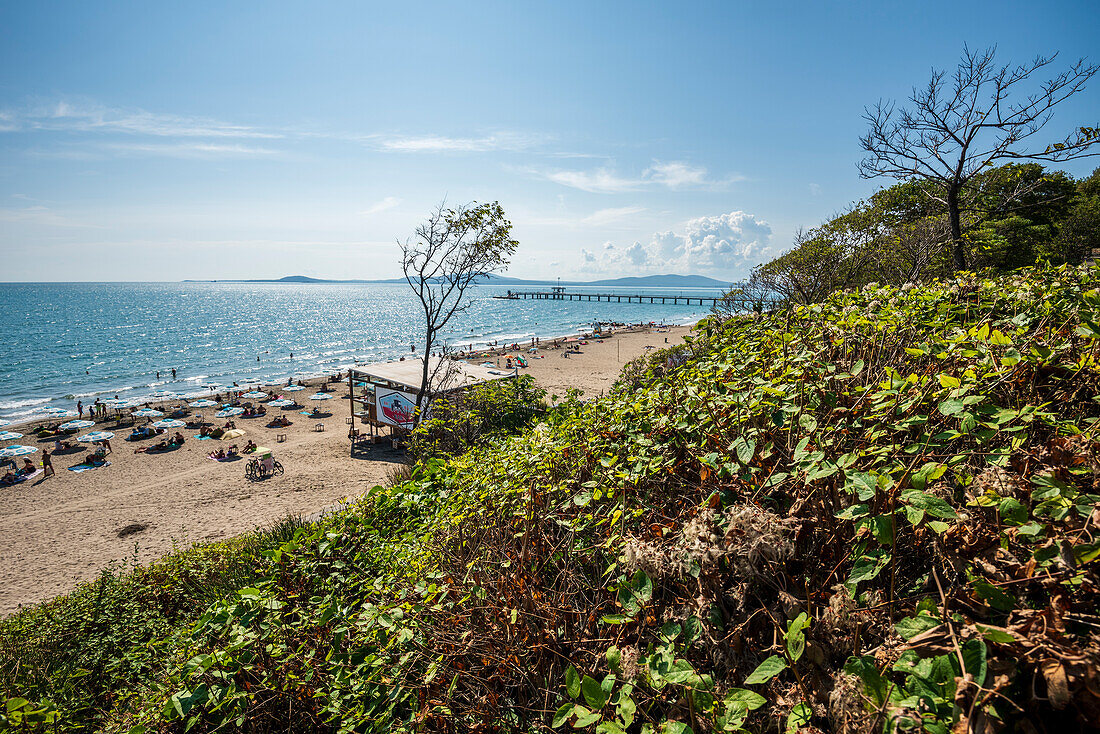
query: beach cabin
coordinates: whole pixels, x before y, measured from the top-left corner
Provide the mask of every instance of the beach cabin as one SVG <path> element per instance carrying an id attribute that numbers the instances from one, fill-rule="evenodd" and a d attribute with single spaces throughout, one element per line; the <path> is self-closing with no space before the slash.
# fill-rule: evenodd
<path id="1" fill-rule="evenodd" d="M 352 403 L 351 433 L 355 435 L 355 419 L 370 427 L 372 435 L 378 429 L 389 427 L 391 434 L 407 432 L 415 425 L 415 406 L 420 389 L 424 362 L 419 357 L 398 361 L 386 362 L 352 368 L 349 372 L 350 399 Z M 513 378 L 516 372 L 470 364 L 456 360 L 434 356 L 429 359 L 429 391 L 425 405 L 429 405 L 433 398 L 495 380 Z"/>

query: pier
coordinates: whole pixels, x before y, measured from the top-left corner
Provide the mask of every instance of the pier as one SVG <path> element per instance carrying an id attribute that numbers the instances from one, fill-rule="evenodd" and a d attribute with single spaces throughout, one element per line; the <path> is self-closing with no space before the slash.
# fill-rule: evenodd
<path id="1" fill-rule="evenodd" d="M 578 292 L 568 292 L 561 288 L 554 287 L 549 291 L 510 291 L 505 295 L 494 296 L 494 298 L 506 300 L 556 300 L 631 303 L 713 306 L 724 299 L 722 295 L 707 296 L 675 294 L 582 293 Z"/>

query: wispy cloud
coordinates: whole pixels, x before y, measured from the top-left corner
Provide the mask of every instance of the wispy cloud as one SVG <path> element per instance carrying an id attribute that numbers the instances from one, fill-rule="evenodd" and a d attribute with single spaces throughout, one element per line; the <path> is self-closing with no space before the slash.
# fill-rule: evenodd
<path id="1" fill-rule="evenodd" d="M 678 161 L 666 162 L 656 161 L 637 176 L 622 175 L 606 167 L 590 170 L 572 170 L 532 171 L 538 176 L 561 185 L 593 193 L 616 193 L 641 190 L 646 188 L 663 187 L 670 189 L 697 188 L 718 188 L 744 178 L 739 176 L 732 176 L 721 179 L 710 179 L 706 168 Z"/>
<path id="2" fill-rule="evenodd" d="M 381 200 L 372 204 L 360 212 L 361 215 L 370 216 L 395 208 L 401 204 L 402 200 L 396 197 L 388 196 Z"/>
<path id="3" fill-rule="evenodd" d="M 184 158 L 207 157 L 249 157 L 278 155 L 279 151 L 274 149 L 240 144 L 228 144 L 204 142 L 179 142 L 177 143 L 118 143 L 103 145 L 105 149 L 122 153 L 147 154 Z"/>
<path id="4" fill-rule="evenodd" d="M 544 142 L 545 138 L 537 135 L 512 132 L 495 132 L 487 135 L 471 137 L 455 137 L 431 134 L 423 135 L 371 135 L 361 138 L 366 142 L 381 150 L 392 152 L 419 153 L 511 151 L 525 150 Z"/>
<path id="5" fill-rule="evenodd" d="M 134 135 L 186 138 L 250 138 L 275 139 L 285 137 L 282 133 L 264 130 L 249 126 L 227 123 L 207 118 L 150 112 L 145 110 L 114 108 L 91 103 L 60 101 L 54 103 L 0 111 L 0 129 L 7 131 L 36 130 L 116 133 Z"/>
<path id="6" fill-rule="evenodd" d="M 0 222 L 7 223 L 24 223 L 60 227 L 78 227 L 99 228 L 99 225 L 88 224 L 71 220 L 57 213 L 45 206 L 35 205 L 35 206 L 12 208 L 0 208 Z"/>
<path id="7" fill-rule="evenodd" d="M 586 217 L 581 220 L 581 224 L 592 226 L 604 226 L 615 223 L 646 211 L 645 207 L 633 206 L 625 206 L 627 207 L 608 208 L 599 210 Z"/>

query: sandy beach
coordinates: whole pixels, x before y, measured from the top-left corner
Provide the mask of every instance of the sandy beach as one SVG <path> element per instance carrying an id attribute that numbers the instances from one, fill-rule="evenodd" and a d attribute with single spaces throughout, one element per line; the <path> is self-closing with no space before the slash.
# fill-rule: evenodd
<path id="1" fill-rule="evenodd" d="M 188 440 L 180 449 L 160 454 L 134 453 L 134 449 L 155 441 L 124 442 L 128 427 L 117 430 L 108 466 L 80 473 L 67 470 L 85 455 L 87 446 L 68 454 L 53 455 L 56 476 L 43 478 L 41 474 L 13 487 L 0 488 L 4 500 L 0 508 L 0 615 L 8 615 L 22 606 L 51 598 L 95 577 L 112 562 L 148 562 L 173 550 L 199 542 L 228 538 L 290 515 L 313 516 L 386 480 L 388 470 L 404 460 L 403 453 L 381 443 L 369 451 L 351 458 L 346 420 L 350 414 L 346 386 L 321 406 L 330 416 L 319 420 L 288 411 L 293 426 L 267 429 L 266 422 L 279 411 L 272 409 L 267 418 L 235 419 L 246 434 L 230 442 L 195 439 L 196 430 L 181 430 Z M 562 358 L 563 348 L 546 345 L 536 357 L 522 350 L 531 365 L 520 373 L 530 374 L 551 393 L 563 396 L 568 388 L 579 388 L 590 398 L 610 388 L 624 363 L 649 350 L 680 342 L 688 327 L 675 328 L 626 332 L 581 346 L 581 353 Z M 273 450 L 286 474 L 253 483 L 244 478 L 247 459 L 218 463 L 206 455 L 227 443 L 243 444 L 250 439 Z M 30 435 L 16 442 L 52 449 L 52 440 L 40 442 Z M 477 361 L 505 359 L 503 349 L 477 357 Z M 305 391 L 291 394 L 309 407 L 315 406 Z M 28 434 L 28 425 L 9 427 Z M 113 420 L 96 430 L 112 430 Z M 39 464 L 41 453 L 29 456 Z"/>

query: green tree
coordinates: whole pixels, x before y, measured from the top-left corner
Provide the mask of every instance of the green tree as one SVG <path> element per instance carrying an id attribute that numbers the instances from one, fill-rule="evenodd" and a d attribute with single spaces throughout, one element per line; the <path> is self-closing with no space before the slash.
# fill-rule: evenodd
<path id="1" fill-rule="evenodd" d="M 964 206 L 977 177 L 1000 160 L 1064 161 L 1094 153 L 1090 149 L 1099 138 L 1097 129 L 1082 127 L 1040 148 L 1029 147 L 1050 121 L 1056 106 L 1082 90 L 1098 68 L 1082 59 L 1053 77 L 1039 83 L 1036 77 L 1054 62 L 1055 56 L 1038 58 L 1021 66 L 998 66 L 994 47 L 978 53 L 964 48 L 962 59 L 950 77 L 943 71 L 933 70 L 929 84 L 910 95 L 910 107 L 897 109 L 893 102 L 880 101 L 863 115 L 870 128 L 859 141 L 868 155 L 858 165 L 864 178 L 887 176 L 903 180 L 919 180 L 927 183 L 926 193 L 946 208 L 954 269 L 961 270 L 968 266 L 964 235 Z"/>
<path id="2" fill-rule="evenodd" d="M 431 357 L 439 343 L 439 335 L 455 315 L 470 307 L 465 297 L 469 288 L 490 274 L 505 269 L 518 244 L 511 236 L 511 225 L 498 202 L 482 204 L 472 203 L 452 209 L 441 203 L 417 229 L 413 237 L 401 243 L 403 273 L 421 304 L 425 321 L 423 366 L 421 385 L 417 400 L 418 414 L 429 391 L 432 374 Z"/>

